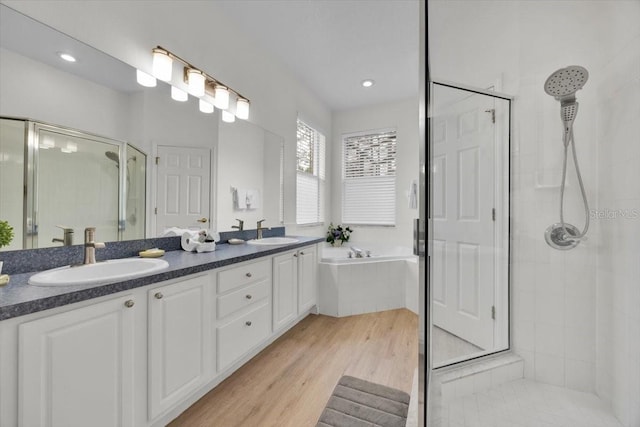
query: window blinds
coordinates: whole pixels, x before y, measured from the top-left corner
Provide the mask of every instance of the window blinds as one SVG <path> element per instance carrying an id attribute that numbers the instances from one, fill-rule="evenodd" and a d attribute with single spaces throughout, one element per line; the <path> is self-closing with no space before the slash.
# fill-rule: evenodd
<path id="1" fill-rule="evenodd" d="M 352 134 L 343 136 L 343 163 L 342 222 L 350 224 L 377 225 L 395 225 L 396 197 L 396 130 L 388 130 L 387 131 Z"/>
<path id="2" fill-rule="evenodd" d="M 324 189 L 326 176 L 325 161 L 325 136 L 303 122 L 298 120 L 297 142 L 296 219 L 296 224 L 312 224 L 324 222 L 325 193 Z"/>

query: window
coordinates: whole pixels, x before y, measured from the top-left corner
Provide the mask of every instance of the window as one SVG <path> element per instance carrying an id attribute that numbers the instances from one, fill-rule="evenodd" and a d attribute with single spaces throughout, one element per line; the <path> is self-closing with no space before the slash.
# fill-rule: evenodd
<path id="1" fill-rule="evenodd" d="M 316 224 L 324 222 L 324 211 L 325 163 L 325 136 L 298 119 L 297 126 L 297 186 L 296 221 L 298 225 L 309 224 Z"/>
<path id="2" fill-rule="evenodd" d="M 342 222 L 349 224 L 378 225 L 395 225 L 396 197 L 396 129 L 391 130 L 364 132 L 353 134 L 343 135 L 343 181 L 342 204 Z"/>

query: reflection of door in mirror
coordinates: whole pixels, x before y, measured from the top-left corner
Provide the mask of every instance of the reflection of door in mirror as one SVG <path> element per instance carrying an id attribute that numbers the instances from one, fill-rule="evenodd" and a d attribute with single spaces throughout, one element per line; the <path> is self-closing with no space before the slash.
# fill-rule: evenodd
<path id="1" fill-rule="evenodd" d="M 162 146 L 158 146 L 157 168 L 156 223 L 156 235 L 162 236 L 166 230 L 174 227 L 188 229 L 209 229 L 210 207 L 210 199 L 211 153 L 209 149 Z"/>

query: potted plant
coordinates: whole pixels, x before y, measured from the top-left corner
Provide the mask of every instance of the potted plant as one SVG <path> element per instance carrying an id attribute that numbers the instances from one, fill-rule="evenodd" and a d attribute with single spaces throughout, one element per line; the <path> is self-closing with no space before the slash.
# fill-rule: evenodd
<path id="1" fill-rule="evenodd" d="M 328 242 L 333 246 L 338 246 L 343 244 L 345 242 L 349 242 L 350 234 L 353 230 L 348 226 L 344 227 L 340 225 L 334 226 L 333 223 L 330 223 L 327 233 L 326 240 Z"/>
<path id="2" fill-rule="evenodd" d="M 4 247 L 9 245 L 14 236 L 13 228 L 9 225 L 7 221 L 0 220 L 0 248 Z M 2 266 L 3 262 L 0 260 L 0 274 L 2 271 Z"/>

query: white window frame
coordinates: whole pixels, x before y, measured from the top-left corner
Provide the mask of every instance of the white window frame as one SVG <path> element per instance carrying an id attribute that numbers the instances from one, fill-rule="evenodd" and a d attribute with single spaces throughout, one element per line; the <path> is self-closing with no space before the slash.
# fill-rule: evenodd
<path id="1" fill-rule="evenodd" d="M 299 160 L 298 155 L 299 145 L 299 139 L 296 143 L 296 224 L 306 226 L 319 225 L 324 223 L 325 204 L 326 170 L 326 137 L 316 129 L 312 127 L 302 120 L 298 118 L 297 123 L 297 135 L 299 135 L 301 125 L 307 128 L 312 133 L 311 138 L 311 143 L 313 152 L 312 156 L 313 168 L 311 173 L 299 170 Z"/>
<path id="2" fill-rule="evenodd" d="M 342 223 L 353 225 L 380 226 L 395 226 L 397 217 L 397 128 L 386 128 L 350 133 L 342 135 Z M 381 162 L 382 170 L 375 173 L 362 167 L 358 168 L 357 160 L 347 164 L 349 161 L 348 144 L 359 138 L 367 138 L 372 139 L 387 134 L 393 134 L 393 158 L 391 162 Z"/>

